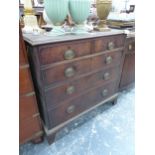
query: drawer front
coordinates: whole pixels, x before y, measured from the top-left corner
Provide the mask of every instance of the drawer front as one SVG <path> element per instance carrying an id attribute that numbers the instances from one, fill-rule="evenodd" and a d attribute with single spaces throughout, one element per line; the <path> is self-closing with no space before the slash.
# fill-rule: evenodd
<path id="1" fill-rule="evenodd" d="M 113 52 L 108 52 L 104 54 L 90 58 L 74 62 L 65 64 L 63 65 L 59 65 L 55 67 L 48 69 L 42 71 L 43 75 L 44 82 L 46 85 L 51 84 L 65 80 L 70 79 L 72 79 L 78 76 L 83 74 L 88 73 L 97 69 L 101 69 L 105 68 L 105 69 L 109 67 L 115 66 L 120 63 L 121 58 L 122 54 L 122 51 L 115 51 Z"/>
<path id="2" fill-rule="evenodd" d="M 112 66 L 116 66 L 116 65 L 121 63 L 121 59 L 122 57 L 123 51 L 115 51 L 113 52 L 106 52 L 105 54 L 97 56 L 92 59 L 92 70 L 103 68 L 112 67 Z"/>
<path id="3" fill-rule="evenodd" d="M 29 68 L 25 68 L 21 69 L 20 67 L 19 72 L 19 90 L 20 94 L 28 93 L 33 91 L 33 89 L 32 80 L 31 80 Z"/>
<path id="4" fill-rule="evenodd" d="M 75 42 L 63 44 L 58 44 L 51 46 L 40 47 L 39 52 L 39 58 L 41 65 L 44 65 L 54 63 L 60 61 L 69 60 L 86 55 L 90 54 L 91 52 L 91 42 L 89 41 L 80 41 L 82 42 L 77 41 Z"/>
<path id="5" fill-rule="evenodd" d="M 115 36 L 110 36 L 102 38 L 96 39 L 95 41 L 95 45 L 94 52 L 102 52 L 107 50 L 111 50 L 117 48 L 123 47 L 124 46 L 125 36 L 126 35 L 115 35 L 117 36 L 113 35 Z"/>
<path id="6" fill-rule="evenodd" d="M 33 118 L 32 118 L 28 120 L 23 120 L 19 122 L 19 135 L 20 143 L 22 143 L 28 140 L 32 139 L 32 137 L 33 137 L 39 132 L 43 129 L 41 129 L 40 119 L 39 117 L 35 117 Z"/>
<path id="7" fill-rule="evenodd" d="M 23 96 L 20 96 L 19 101 L 19 116 L 20 120 L 28 119 L 37 114 L 38 114 L 38 110 L 37 105 L 36 98 L 35 94 L 31 96 L 25 96 L 27 95 Z"/>
<path id="8" fill-rule="evenodd" d="M 62 102 L 66 100 L 68 100 L 72 98 L 77 96 L 85 91 L 87 91 L 92 88 L 98 86 L 108 83 L 110 81 L 112 81 L 118 79 L 119 75 L 119 66 L 114 67 L 116 68 L 112 68 L 104 70 L 103 70 L 94 74 L 89 75 L 84 77 L 77 80 L 67 82 L 61 86 L 57 86 L 59 87 L 49 89 L 45 94 L 46 98 L 47 106 L 48 108 L 52 108 L 58 105 Z"/>
<path id="9" fill-rule="evenodd" d="M 84 94 L 79 97 L 73 99 L 69 101 L 65 102 L 60 106 L 55 109 L 49 111 L 48 113 L 51 124 L 51 127 L 53 127 L 63 122 L 64 122 L 77 115 L 91 107 L 102 101 L 108 97 L 113 94 L 117 91 L 118 84 L 117 80 L 116 82 L 111 82 L 111 83 L 104 86 L 102 86 Z"/>
<path id="10" fill-rule="evenodd" d="M 82 60 L 75 62 L 70 63 L 63 65 L 59 65 L 59 66 L 44 70 L 43 73 L 44 77 L 43 80 L 44 78 L 44 83 L 47 85 L 53 83 L 59 82 L 63 80 L 71 79 L 77 76 L 78 75 L 79 75 L 90 72 L 91 70 L 91 59 L 84 59 L 86 60 Z"/>
<path id="11" fill-rule="evenodd" d="M 135 52 L 135 39 L 133 38 L 128 38 L 126 39 L 125 48 L 125 52 Z"/>

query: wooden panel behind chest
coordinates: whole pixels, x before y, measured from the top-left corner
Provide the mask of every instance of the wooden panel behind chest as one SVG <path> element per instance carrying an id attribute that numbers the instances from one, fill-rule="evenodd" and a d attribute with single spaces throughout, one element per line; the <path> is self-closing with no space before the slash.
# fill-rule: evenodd
<path id="1" fill-rule="evenodd" d="M 20 144 L 25 143 L 25 142 L 36 138 L 42 135 L 42 129 L 40 119 L 40 117 L 38 116 L 34 117 L 30 118 L 32 119 L 27 119 L 20 121 L 19 130 L 20 131 L 19 136 Z"/>
<path id="2" fill-rule="evenodd" d="M 36 98 L 33 85 L 31 74 L 28 61 L 24 42 L 22 37 L 22 33 L 20 29 L 19 40 L 19 140 L 20 144 L 24 143 L 30 140 L 32 140 L 42 135 L 41 121 L 40 118 L 38 110 Z"/>
<path id="3" fill-rule="evenodd" d="M 29 68 L 20 68 L 19 71 L 19 90 L 20 94 L 28 93 L 33 91 L 34 90 L 33 87 L 32 81 L 30 76 L 30 72 Z"/>
<path id="4" fill-rule="evenodd" d="M 20 120 L 22 120 L 30 118 L 34 116 L 39 115 L 38 110 L 36 99 L 36 97 L 33 91 L 32 93 L 30 93 L 26 95 L 20 96 L 19 100 L 20 104 L 19 109 L 19 116 Z"/>

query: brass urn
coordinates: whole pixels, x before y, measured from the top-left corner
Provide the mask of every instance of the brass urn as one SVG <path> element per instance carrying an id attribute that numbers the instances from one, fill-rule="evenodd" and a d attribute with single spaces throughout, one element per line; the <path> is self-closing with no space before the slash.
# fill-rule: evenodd
<path id="1" fill-rule="evenodd" d="M 96 29 L 100 31 L 108 31 L 110 30 L 106 24 L 106 20 L 108 16 L 112 6 L 112 0 L 96 0 L 96 4 L 97 14 L 100 20 L 98 25 Z"/>

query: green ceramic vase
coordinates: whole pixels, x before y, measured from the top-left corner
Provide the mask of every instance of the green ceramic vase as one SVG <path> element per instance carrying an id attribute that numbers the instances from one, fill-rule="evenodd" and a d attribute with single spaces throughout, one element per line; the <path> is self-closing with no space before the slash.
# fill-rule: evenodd
<path id="1" fill-rule="evenodd" d="M 68 13 L 68 0 L 44 0 L 44 5 L 46 13 L 49 19 L 50 19 L 54 26 L 52 32 L 51 30 L 50 35 L 57 36 L 57 35 L 61 35 L 65 34 L 65 32 L 62 28 L 61 26 L 63 23 Z"/>
<path id="2" fill-rule="evenodd" d="M 69 0 L 69 10 L 72 18 L 76 25 L 73 30 L 73 33 L 78 34 L 79 32 L 79 34 L 83 33 L 87 33 L 87 32 L 84 26 L 84 22 L 87 18 L 89 16 L 91 4 L 91 0 Z"/>

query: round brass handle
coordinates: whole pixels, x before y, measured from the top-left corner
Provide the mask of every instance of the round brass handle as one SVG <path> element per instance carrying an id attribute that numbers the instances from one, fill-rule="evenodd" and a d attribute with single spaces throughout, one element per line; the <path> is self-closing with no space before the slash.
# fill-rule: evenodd
<path id="1" fill-rule="evenodd" d="M 105 72 L 103 76 L 104 80 L 108 80 L 110 76 L 110 73 L 106 72 L 106 74 Z"/>
<path id="2" fill-rule="evenodd" d="M 70 67 L 66 69 L 65 72 L 65 76 L 67 77 L 71 77 L 75 75 L 75 69 L 72 67 Z"/>
<path id="3" fill-rule="evenodd" d="M 69 106 L 67 109 L 67 113 L 70 114 L 74 112 L 75 110 L 75 106 L 73 105 Z"/>
<path id="4" fill-rule="evenodd" d="M 132 50 L 132 44 L 129 44 L 128 49 L 131 50 Z"/>
<path id="5" fill-rule="evenodd" d="M 75 52 L 72 50 L 67 50 L 64 54 L 64 58 L 67 60 L 73 59 L 75 56 Z"/>
<path id="6" fill-rule="evenodd" d="M 114 42 L 109 42 L 108 45 L 108 50 L 110 50 L 114 49 L 115 45 Z"/>
<path id="7" fill-rule="evenodd" d="M 74 86 L 70 86 L 66 89 L 66 93 L 69 95 L 74 93 L 75 91 L 75 87 Z"/>
<path id="8" fill-rule="evenodd" d="M 112 58 L 113 57 L 110 56 L 106 57 L 106 61 L 105 59 L 106 64 L 110 64 L 112 62 Z"/>
<path id="9" fill-rule="evenodd" d="M 107 96 L 108 94 L 108 90 L 106 89 L 104 89 L 101 93 L 103 97 Z"/>

